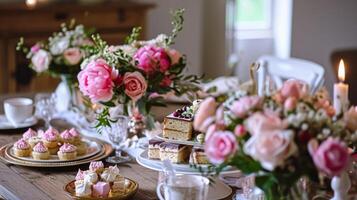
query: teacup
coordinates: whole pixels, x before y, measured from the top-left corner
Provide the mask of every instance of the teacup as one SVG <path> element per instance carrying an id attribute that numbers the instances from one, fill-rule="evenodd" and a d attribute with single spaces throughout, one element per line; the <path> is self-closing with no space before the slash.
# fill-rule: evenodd
<path id="1" fill-rule="evenodd" d="M 157 194 L 160 200 L 205 200 L 207 199 L 209 180 L 208 178 L 196 175 L 178 175 L 172 178 L 169 178 L 161 183 L 158 184 L 157 189 Z M 164 195 L 160 192 L 162 187 Z"/>
<path id="2" fill-rule="evenodd" d="M 11 99 L 6 99 L 4 102 L 4 109 L 6 118 L 12 123 L 15 127 L 29 118 L 33 116 L 33 100 L 28 98 L 9 98 Z"/>

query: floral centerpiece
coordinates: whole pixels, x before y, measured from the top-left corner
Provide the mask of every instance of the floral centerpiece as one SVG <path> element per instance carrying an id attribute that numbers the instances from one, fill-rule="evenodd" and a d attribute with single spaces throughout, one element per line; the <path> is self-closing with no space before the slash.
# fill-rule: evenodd
<path id="1" fill-rule="evenodd" d="M 198 89 L 197 84 L 201 78 L 193 75 L 185 75 L 186 61 L 185 56 L 178 51 L 169 47 L 173 44 L 178 32 L 182 30 L 183 18 L 184 9 L 176 10 L 173 14 L 173 28 L 171 36 L 160 34 L 154 39 L 146 41 L 139 41 L 140 32 L 141 28 L 134 28 L 131 35 L 126 38 L 126 44 L 119 46 L 110 46 L 97 35 L 93 37 L 95 44 L 91 50 L 92 54 L 82 62 L 82 71 L 78 75 L 79 87 L 82 93 L 90 98 L 93 103 L 98 103 L 105 106 L 98 116 L 98 122 L 97 127 L 110 126 L 109 108 L 124 104 L 124 114 L 136 113 L 135 116 L 145 116 L 149 130 L 152 126 L 154 121 L 149 112 L 152 106 L 160 106 L 164 105 L 163 96 L 168 93 L 174 91 L 176 95 L 180 95 L 189 91 L 194 91 Z"/>
<path id="2" fill-rule="evenodd" d="M 194 125 L 195 129 L 206 132 L 205 145 L 205 151 L 211 163 L 217 165 L 218 172 L 228 165 L 235 166 L 246 174 L 255 174 L 255 184 L 264 191 L 267 199 L 285 199 L 297 181 L 302 177 L 307 177 L 311 180 L 318 182 L 319 171 L 329 176 L 338 176 L 347 168 L 350 158 L 350 150 L 355 148 L 357 140 L 357 108 L 351 107 L 349 111 L 335 117 L 335 111 L 330 103 L 328 94 L 325 90 L 321 90 L 314 95 L 309 94 L 308 86 L 302 82 L 294 80 L 287 80 L 282 87 L 272 95 L 262 97 L 250 94 L 244 91 L 238 91 L 224 100 L 219 102 L 213 97 L 209 97 L 202 102 L 195 116 Z"/>
<path id="3" fill-rule="evenodd" d="M 57 77 L 60 76 L 65 77 L 67 81 L 71 81 L 70 85 L 77 80 L 76 77 L 80 70 L 80 64 L 85 56 L 87 47 L 94 45 L 90 37 L 94 30 L 85 29 L 84 25 L 76 25 L 74 19 L 68 24 L 61 24 L 61 32 L 56 32 L 47 40 L 38 42 L 29 48 L 24 45 L 24 39 L 21 37 L 16 49 L 23 52 L 30 61 L 29 67 L 37 73 L 48 73 L 53 76 Z"/>

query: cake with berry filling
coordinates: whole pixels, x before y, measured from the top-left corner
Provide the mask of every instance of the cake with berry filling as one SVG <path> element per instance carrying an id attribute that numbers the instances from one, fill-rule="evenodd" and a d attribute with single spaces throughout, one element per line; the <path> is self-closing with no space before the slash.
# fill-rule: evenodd
<path id="1" fill-rule="evenodd" d="M 171 161 L 173 163 L 187 163 L 188 161 L 191 149 L 190 146 L 179 144 L 164 142 L 160 144 L 160 160 L 162 160 L 162 161 L 167 159 Z"/>
<path id="2" fill-rule="evenodd" d="M 181 140 L 185 141 L 190 140 L 193 138 L 193 124 L 194 114 L 196 111 L 200 102 L 201 101 L 195 100 L 197 101 L 194 101 L 192 106 L 186 106 L 180 109 L 178 109 L 174 112 L 164 118 L 163 138 L 164 137 L 170 139 L 177 140 Z"/>
<path id="3" fill-rule="evenodd" d="M 206 154 L 204 150 L 205 149 L 194 147 L 191 152 L 190 157 L 190 163 L 193 164 L 209 164 L 209 162 L 206 156 Z"/>
<path id="4" fill-rule="evenodd" d="M 149 141 L 148 155 L 149 159 L 160 159 L 160 144 L 164 142 L 161 140 L 156 139 L 152 139 L 150 140 Z"/>

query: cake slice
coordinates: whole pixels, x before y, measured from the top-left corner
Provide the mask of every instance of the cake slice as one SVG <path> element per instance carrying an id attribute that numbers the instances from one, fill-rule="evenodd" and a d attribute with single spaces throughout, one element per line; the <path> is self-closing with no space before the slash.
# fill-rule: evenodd
<path id="1" fill-rule="evenodd" d="M 149 141 L 148 158 L 151 159 L 160 159 L 160 147 L 159 147 L 162 142 L 163 144 L 163 141 L 162 140 L 152 139 L 150 140 Z"/>
<path id="2" fill-rule="evenodd" d="M 186 141 L 192 139 L 193 125 L 193 114 L 191 111 L 190 107 L 186 107 L 177 110 L 173 113 L 172 113 L 164 118 L 163 137 L 170 139 L 177 140 L 182 140 Z"/>
<path id="3" fill-rule="evenodd" d="M 162 161 L 167 159 L 171 161 L 173 163 L 187 163 L 188 161 L 191 149 L 190 146 L 179 144 L 170 143 L 166 142 L 164 142 L 160 144 L 160 160 L 162 160 Z"/>
<path id="4" fill-rule="evenodd" d="M 197 148 L 193 148 L 190 155 L 190 163 L 193 164 L 209 164 L 209 162 L 206 156 L 206 154 L 204 150 L 205 149 Z"/>

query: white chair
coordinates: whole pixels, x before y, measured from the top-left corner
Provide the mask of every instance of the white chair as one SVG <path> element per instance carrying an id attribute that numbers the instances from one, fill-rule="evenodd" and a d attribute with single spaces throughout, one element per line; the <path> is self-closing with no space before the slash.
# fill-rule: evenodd
<path id="1" fill-rule="evenodd" d="M 263 56 L 258 59 L 260 66 L 257 72 L 257 80 L 258 94 L 263 95 L 269 92 L 270 88 L 266 88 L 271 86 L 272 81 L 276 88 L 280 88 L 285 80 L 294 79 L 301 80 L 309 84 L 311 94 L 315 92 L 323 85 L 324 81 L 324 68 L 320 65 L 310 61 L 295 58 L 283 59 L 271 56 Z"/>

